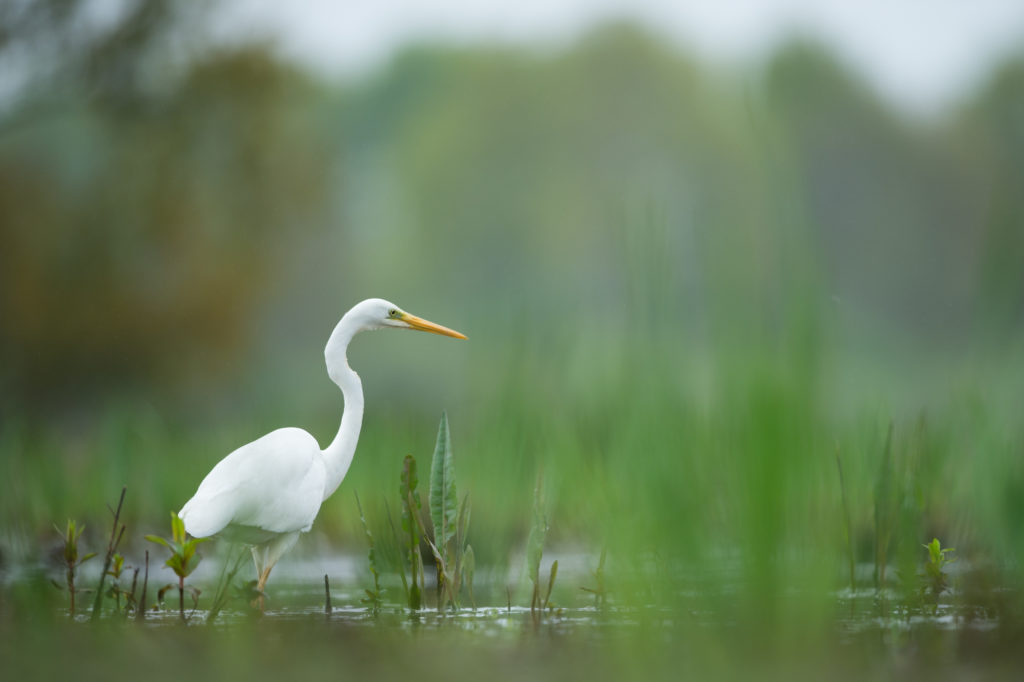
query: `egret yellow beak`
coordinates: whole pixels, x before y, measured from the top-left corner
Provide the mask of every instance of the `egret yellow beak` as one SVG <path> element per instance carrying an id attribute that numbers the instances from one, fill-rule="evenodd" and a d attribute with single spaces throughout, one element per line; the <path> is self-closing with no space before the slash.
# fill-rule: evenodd
<path id="1" fill-rule="evenodd" d="M 402 313 L 400 319 L 409 325 L 412 329 L 429 332 L 450 337 L 466 340 L 468 338 L 461 333 L 446 327 L 434 323 L 407 313 Z"/>

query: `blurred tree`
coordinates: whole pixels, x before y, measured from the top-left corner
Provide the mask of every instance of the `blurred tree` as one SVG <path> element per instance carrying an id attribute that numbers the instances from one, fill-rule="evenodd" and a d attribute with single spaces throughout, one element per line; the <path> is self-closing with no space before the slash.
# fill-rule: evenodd
<path id="1" fill-rule="evenodd" d="M 263 294 L 274 280 L 274 264 L 283 243 L 318 220 L 329 156 L 306 118 L 317 94 L 299 74 L 280 65 L 261 48 L 167 52 L 171 37 L 187 23 L 179 3 L 142 0 L 129 4 L 108 29 L 91 34 L 85 18 L 95 3 L 17 3 L 5 11 L 15 14 L 14 29 L 4 32 L 3 52 L 73 44 L 49 73 L 48 87 L 25 89 L 0 123 L 0 324 L 1 382 L 23 407 L 66 399 L 79 402 L 92 391 L 155 379 L 172 386 L 228 363 Z"/>
<path id="2" fill-rule="evenodd" d="M 818 312 L 835 297 L 849 326 L 884 337 L 895 331 L 936 345 L 969 337 L 974 315 L 994 313 L 1019 326 L 1021 241 L 1020 68 L 1008 67 L 954 125 L 923 124 L 900 117 L 826 50 L 801 41 L 769 59 L 757 88 L 706 68 L 635 27 L 616 24 L 596 30 L 562 53 L 542 56 L 513 49 L 418 47 L 357 84 L 320 88 L 258 46 L 215 50 L 198 29 L 203 6 L 156 0 L 131 0 L 116 14 L 95 14 L 94 3 L 44 0 L 3 5 L 0 57 L 24 76 L 0 123 L 0 299 L 0 394 L 43 404 L 62 393 L 80 400 L 83 389 L 159 380 L 163 388 L 231 363 L 258 322 L 311 346 L 322 342 L 322 320 L 342 311 L 336 298 L 407 292 L 458 292 L 459 305 L 504 309 L 480 324 L 515 327 L 528 316 L 534 333 L 558 338 L 529 360 L 549 369 L 570 364 L 587 343 L 609 375 L 625 375 L 628 347 L 644 347 L 649 374 L 673 372 L 683 343 L 801 353 L 815 345 Z M 322 369 L 313 362 L 294 369 L 295 387 Z M 478 352 L 507 355 L 528 350 L 491 346 Z M 272 377 L 282 358 L 267 358 L 260 370 Z M 577 324 L 565 325 L 565 310 L 574 310 Z"/>
<path id="3" fill-rule="evenodd" d="M 767 99 L 784 134 L 783 148 L 794 158 L 800 199 L 810 219 L 828 293 L 837 297 L 848 318 L 907 334 L 928 333 L 940 341 L 961 339 L 965 333 L 972 291 L 973 264 L 964 256 L 972 251 L 971 208 L 965 201 L 961 173 L 938 132 L 899 118 L 827 51 L 815 45 L 797 41 L 776 54 L 767 67 L 765 85 Z"/>

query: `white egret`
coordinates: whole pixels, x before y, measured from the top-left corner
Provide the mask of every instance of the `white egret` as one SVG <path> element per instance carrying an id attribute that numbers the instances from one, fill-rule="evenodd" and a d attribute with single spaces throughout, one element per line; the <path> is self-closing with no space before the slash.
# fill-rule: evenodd
<path id="1" fill-rule="evenodd" d="M 178 512 L 188 533 L 195 537 L 219 536 L 251 546 L 258 578 L 257 589 L 262 593 L 274 565 L 286 551 L 292 547 L 301 533 L 309 531 L 323 502 L 339 487 L 351 464 L 360 432 L 364 403 L 360 378 L 349 366 L 346 353 L 350 341 L 361 331 L 392 328 L 420 330 L 466 340 L 463 334 L 417 317 L 382 299 L 368 299 L 357 304 L 342 317 L 330 336 L 325 349 L 327 373 L 343 392 L 344 409 L 338 433 L 326 449 L 321 449 L 312 435 L 299 428 L 281 428 L 235 450 L 219 462 L 201 482 L 196 493 Z"/>

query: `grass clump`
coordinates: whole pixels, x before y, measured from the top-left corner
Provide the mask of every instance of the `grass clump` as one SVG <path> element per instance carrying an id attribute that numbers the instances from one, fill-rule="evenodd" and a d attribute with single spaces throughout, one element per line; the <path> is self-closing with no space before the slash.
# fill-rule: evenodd
<path id="1" fill-rule="evenodd" d="M 595 607 L 602 608 L 605 606 L 607 599 L 607 590 L 605 582 L 605 565 L 607 554 L 607 548 L 602 548 L 597 568 L 592 573 L 595 583 L 593 588 L 584 586 L 579 589 L 593 594 L 595 598 Z"/>
<path id="2" fill-rule="evenodd" d="M 534 491 L 533 522 L 527 544 L 527 569 L 533 586 L 531 600 L 531 613 L 536 619 L 544 610 L 552 607 L 550 597 L 557 574 L 558 566 L 557 559 L 552 563 L 546 591 L 542 597 L 541 592 L 541 586 L 540 567 L 544 545 L 549 528 L 547 521 L 542 490 L 542 480 L 539 476 Z"/>

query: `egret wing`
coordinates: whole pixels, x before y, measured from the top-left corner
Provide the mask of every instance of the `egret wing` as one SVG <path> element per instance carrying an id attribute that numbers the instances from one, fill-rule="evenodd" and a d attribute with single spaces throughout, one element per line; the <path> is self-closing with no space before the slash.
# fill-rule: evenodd
<path id="1" fill-rule="evenodd" d="M 325 475 L 322 454 L 316 440 L 304 430 L 285 427 L 272 432 L 232 452 L 218 463 L 202 481 L 195 495 L 185 504 L 180 513 L 188 532 L 195 537 L 205 537 L 218 533 L 230 525 L 277 533 L 309 530 L 321 504 Z"/>

